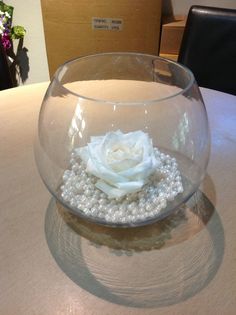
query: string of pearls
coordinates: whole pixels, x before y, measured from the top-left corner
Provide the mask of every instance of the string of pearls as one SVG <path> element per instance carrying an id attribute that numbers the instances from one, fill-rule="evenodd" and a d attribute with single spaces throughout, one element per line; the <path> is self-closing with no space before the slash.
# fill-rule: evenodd
<path id="1" fill-rule="evenodd" d="M 109 199 L 106 194 L 94 186 L 97 180 L 95 176 L 91 175 L 86 172 L 86 165 L 72 152 L 70 163 L 71 167 L 64 172 L 63 177 L 63 184 L 60 186 L 62 199 L 72 208 L 77 211 L 82 211 L 84 215 L 102 220 L 108 223 L 133 223 L 153 218 L 161 212 L 167 205 L 167 201 L 173 201 L 178 194 L 183 192 L 183 187 L 181 178 L 176 159 L 168 155 L 161 152 L 155 148 L 155 155 L 161 162 L 161 167 L 150 177 L 149 182 L 145 185 L 141 191 L 127 195 L 118 199 Z"/>

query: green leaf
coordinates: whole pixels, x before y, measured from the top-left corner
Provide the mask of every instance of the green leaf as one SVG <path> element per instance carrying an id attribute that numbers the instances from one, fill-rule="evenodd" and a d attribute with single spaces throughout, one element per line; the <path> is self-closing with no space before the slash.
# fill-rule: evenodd
<path id="1" fill-rule="evenodd" d="M 2 1 L 0 1 L 0 10 L 4 12 L 8 12 L 8 13 L 11 17 L 12 19 L 14 9 L 15 8 L 9 5 L 7 5 Z"/>

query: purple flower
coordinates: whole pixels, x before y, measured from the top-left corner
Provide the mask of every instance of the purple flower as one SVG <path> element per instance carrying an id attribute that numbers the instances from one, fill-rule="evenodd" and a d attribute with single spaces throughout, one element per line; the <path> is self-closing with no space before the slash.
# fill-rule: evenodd
<path id="1" fill-rule="evenodd" d="M 2 35 L 2 43 L 5 50 L 7 50 L 11 48 L 11 43 L 10 38 L 8 34 L 9 33 L 4 32 Z"/>
<path id="2" fill-rule="evenodd" d="M 0 0 L 0 31 L 1 39 L 0 39 L 5 50 L 9 50 L 10 49 L 12 45 L 12 41 L 16 39 L 20 39 L 24 37 L 26 31 L 23 27 L 18 25 L 13 27 L 12 26 L 12 17 L 14 8 L 11 6 L 7 5 L 2 1 Z"/>

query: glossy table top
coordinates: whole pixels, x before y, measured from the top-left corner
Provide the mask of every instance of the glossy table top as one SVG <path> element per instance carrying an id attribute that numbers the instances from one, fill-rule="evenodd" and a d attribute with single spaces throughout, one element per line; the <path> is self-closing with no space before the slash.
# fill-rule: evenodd
<path id="1" fill-rule="evenodd" d="M 34 160 L 33 147 L 34 138 L 37 128 L 37 120 L 40 107 L 48 83 L 40 83 L 0 92 L 0 149 L 0 311 L 2 315 L 18 315 L 35 314 L 39 315 L 64 314 L 106 315 L 111 314 L 169 314 L 173 315 L 206 314 L 234 315 L 236 307 L 236 179 L 236 97 L 209 89 L 201 89 L 208 113 L 212 142 L 211 152 L 207 175 L 199 192 L 189 201 L 187 205 L 163 221 L 147 227 L 125 231 L 101 228 L 77 219 L 65 212 L 51 197 L 40 179 Z"/>

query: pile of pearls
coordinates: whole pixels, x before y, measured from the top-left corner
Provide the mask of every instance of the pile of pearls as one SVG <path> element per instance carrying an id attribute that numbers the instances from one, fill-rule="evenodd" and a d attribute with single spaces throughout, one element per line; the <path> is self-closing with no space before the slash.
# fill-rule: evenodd
<path id="1" fill-rule="evenodd" d="M 184 192 L 181 178 L 176 159 L 166 154 L 162 153 L 154 147 L 156 158 L 161 161 L 161 165 L 154 174 L 150 176 L 148 183 L 144 185 L 141 191 L 129 194 L 119 199 L 109 199 L 107 195 L 95 187 L 98 178 L 86 172 L 86 166 L 74 152 L 71 153 L 70 168 L 65 171 L 63 175 L 63 183 L 60 188 L 61 192 L 61 197 L 68 206 L 82 213 L 86 216 L 99 219 L 108 223 L 130 224 L 152 218 L 158 215 L 167 205 L 167 201 L 173 201 L 177 194 Z"/>

